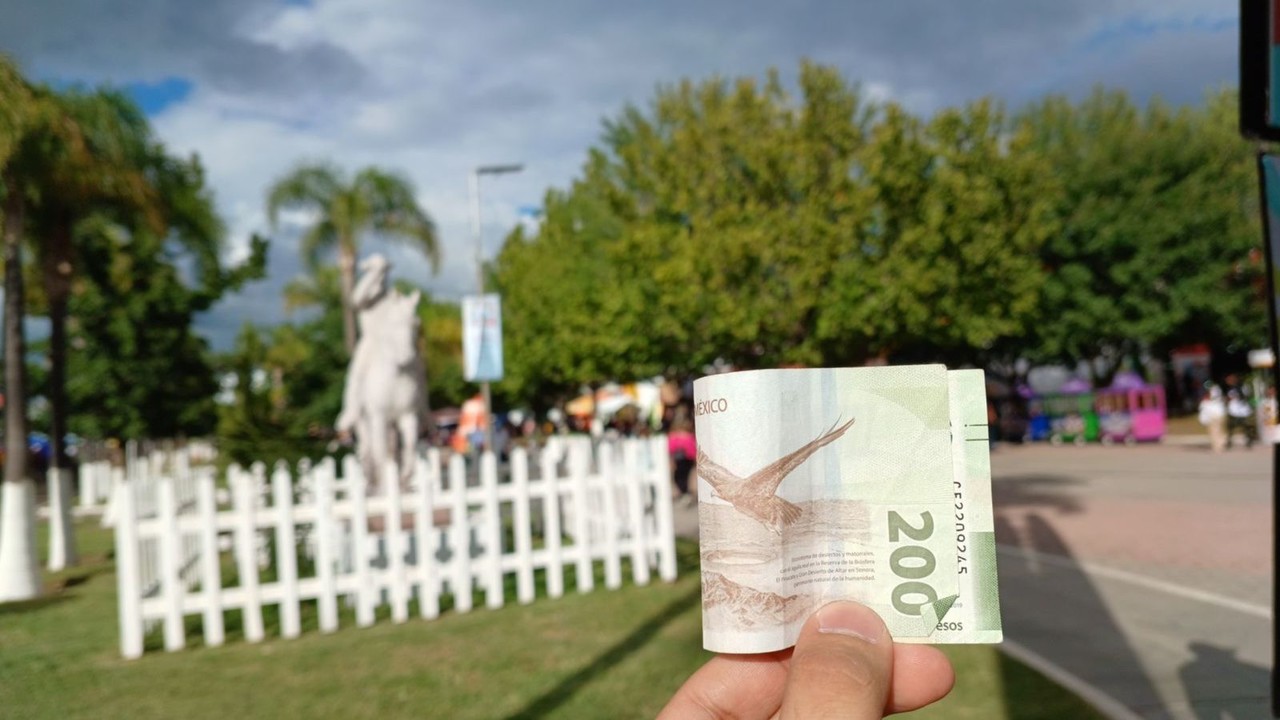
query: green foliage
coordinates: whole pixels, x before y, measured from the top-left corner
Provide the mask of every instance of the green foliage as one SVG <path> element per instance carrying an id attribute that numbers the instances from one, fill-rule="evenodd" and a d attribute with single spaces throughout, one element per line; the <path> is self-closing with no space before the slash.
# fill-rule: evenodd
<path id="1" fill-rule="evenodd" d="M 4 54 L 0 53 L 0 168 L 4 168 L 8 163 L 9 158 L 15 150 L 30 120 L 31 109 L 31 99 L 29 87 L 15 65 Z"/>
<path id="2" fill-rule="evenodd" d="M 271 358 L 271 349 L 261 331 L 247 323 L 238 335 L 234 350 L 221 361 L 221 370 L 234 378 L 233 401 L 218 408 L 217 437 L 222 461 L 239 463 L 246 466 L 258 461 L 272 461 L 284 459 L 292 463 L 305 456 L 318 456 L 323 445 L 314 440 L 308 443 L 306 436 L 297 434 L 297 413 L 292 423 L 283 411 L 287 400 L 283 397 L 278 375 L 269 369 L 270 360 L 280 361 L 280 357 Z"/>
<path id="3" fill-rule="evenodd" d="M 1145 111 L 1135 106 L 1124 93 L 1099 90 L 1077 105 L 1052 97 L 1030 108 L 1020 119 L 1020 127 L 1031 136 L 1031 148 L 1047 158 L 1061 186 L 1054 199 L 1061 230 L 1041 247 L 1041 259 L 1049 273 L 1042 295 L 1042 319 L 1027 347 L 1048 360 L 1103 356 L 1115 361 L 1144 349 L 1160 355 L 1182 344 L 1202 341 L 1218 348 L 1261 344 L 1266 329 L 1259 288 L 1262 274 L 1256 169 L 1250 146 L 1238 134 L 1234 92 L 1215 92 L 1199 107 L 1174 109 L 1155 101 Z"/>
<path id="4" fill-rule="evenodd" d="M 1235 93 L 1215 92 L 1200 107 L 1172 109 L 1156 100 L 1142 111 L 1122 93 L 1098 91 L 1079 103 L 1051 97 L 1010 118 L 998 104 L 984 99 L 921 120 L 894 103 L 870 105 L 833 70 L 805 63 L 793 98 L 771 72 L 764 82 L 712 80 L 661 88 L 647 109 L 628 107 L 610 121 L 571 188 L 546 194 L 544 223 L 535 235 L 515 230 L 491 270 L 504 299 L 508 375 L 501 388 L 508 396 L 544 400 L 567 395 L 585 384 L 657 374 L 686 376 L 717 360 L 742 368 L 796 364 L 855 365 L 874 359 L 988 364 L 1025 356 L 1044 361 L 1113 360 L 1145 353 L 1160 357 L 1181 344 L 1201 341 L 1219 349 L 1259 344 L 1264 330 L 1256 180 L 1250 148 L 1237 134 Z"/>
<path id="5" fill-rule="evenodd" d="M 629 106 L 607 128 L 570 191 L 547 193 L 544 224 L 534 237 L 515 231 L 495 261 L 493 276 L 504 298 L 508 377 L 501 388 L 510 395 L 545 399 L 590 383 L 660 374 L 687 376 L 718 360 L 743 368 L 798 364 L 844 364 L 918 352 L 923 344 L 931 355 L 967 356 L 1025 332 L 1034 319 L 1043 274 L 1035 252 L 1054 232 L 1051 171 L 1028 147 L 1027 133 L 1011 132 L 1002 110 L 985 100 L 921 122 L 896 105 L 873 107 L 833 69 L 805 63 L 800 70 L 798 98 L 788 94 L 774 72 L 763 82 L 713 80 L 661 88 L 647 112 Z"/>
<path id="6" fill-rule="evenodd" d="M 1035 154 L 1027 152 L 1027 133 L 1009 133 L 1002 111 L 986 100 L 962 108 L 941 110 L 928 124 L 919 122 L 895 105 L 886 107 L 872 131 L 862 170 L 871 199 L 841 258 L 821 309 L 820 333 L 827 342 L 826 362 L 859 362 L 869 354 L 889 356 L 918 352 L 923 344 L 926 356 L 971 360 L 973 351 L 990 347 L 1002 339 L 1019 337 L 1036 317 L 1038 292 L 1044 277 L 1035 253 L 1053 234 L 1051 169 Z"/>
<path id="7" fill-rule="evenodd" d="M 835 261 L 853 238 L 867 198 L 852 178 L 866 139 L 867 110 L 858 95 L 832 70 L 806 64 L 800 72 L 800 99 L 788 97 L 774 73 L 759 87 L 752 81 L 688 83 L 660 92 L 649 119 L 632 110 L 610 126 L 605 139 L 610 154 L 596 153 L 588 163 L 586 183 L 599 187 L 626 225 L 611 253 L 622 278 L 653 279 L 643 293 L 624 296 L 622 332 L 644 337 L 651 318 L 660 325 L 648 331 L 649 348 L 660 353 L 649 362 L 654 369 L 691 373 L 718 357 L 743 368 L 820 360 L 815 334 L 823 288 L 832 283 Z"/>
<path id="8" fill-rule="evenodd" d="M 762 86 L 751 80 L 688 82 L 660 90 L 648 113 L 632 107 L 607 124 L 602 146 L 592 151 L 581 179 L 566 193 L 548 193 L 544 224 L 536 237 L 513 234 L 496 261 L 495 279 L 504 296 L 509 376 L 503 387 L 512 394 L 543 395 L 614 377 L 632 378 L 663 373 L 687 375 L 720 358 L 745 368 L 821 359 L 817 326 L 823 289 L 832 282 L 835 263 L 854 233 L 867 198 L 852 176 L 865 141 L 868 112 L 855 89 L 848 87 L 833 70 L 806 64 L 801 70 L 799 101 L 788 96 L 775 73 Z"/>
<path id="9" fill-rule="evenodd" d="M 429 403 L 433 409 L 448 407 L 458 407 L 474 393 L 474 386 L 464 380 L 462 348 L 462 331 L 461 308 L 457 303 L 434 300 L 424 292 L 419 311 L 423 335 L 423 352 L 426 359 Z"/>
<path id="10" fill-rule="evenodd" d="M 91 437 L 158 437 L 209 433 L 213 427 L 213 394 L 216 388 L 207 347 L 190 329 L 194 313 L 208 308 L 222 295 L 263 274 L 266 242 L 254 237 L 248 261 L 232 269 L 222 266 L 223 231 L 198 158 L 175 158 L 156 140 L 143 112 L 120 90 L 34 87 L 24 90 L 28 110 L 18 124 L 7 102 L 0 125 L 0 144 L 5 150 L 0 167 L 7 199 L 27 220 L 15 229 L 35 249 L 36 266 L 26 270 L 37 306 L 50 316 L 51 334 L 47 347 L 48 373 L 40 372 L 37 390 L 50 398 L 54 436 L 60 426 Z M 7 63 L 0 63 L 0 94 L 12 97 L 15 89 L 28 87 Z"/>
<path id="11" fill-rule="evenodd" d="M 201 293 L 188 287 L 164 250 L 164 242 L 144 232 L 125 237 L 124 230 L 96 219 L 81 224 L 76 235 L 83 267 L 71 299 L 67 395 L 72 410 L 69 421 L 71 431 L 90 437 L 142 438 L 209 434 L 214 428 L 213 394 L 218 391 L 206 342 L 192 331 L 193 313 L 201 307 Z"/>
<path id="12" fill-rule="evenodd" d="M 161 234 L 166 228 L 161 187 L 152 174 L 163 154 L 141 109 L 122 92 L 108 89 L 85 91 L 75 87 L 62 92 L 38 87 L 37 96 L 48 112 L 44 122 L 32 128 L 24 142 L 24 159 L 20 169 L 32 207 L 34 221 L 42 225 L 37 234 L 51 234 L 58 224 L 72 223 L 95 209 L 109 207 L 132 215 L 137 224 Z M 46 243 L 37 243 L 37 248 L 47 253 Z"/>
<path id="13" fill-rule="evenodd" d="M 136 147 L 118 157 L 95 150 L 102 174 L 141 179 L 139 189 L 123 203 L 114 197 L 87 196 L 53 213 L 55 218 L 74 219 L 69 245 L 45 261 L 66 268 L 76 267 L 82 281 L 73 283 L 70 307 L 72 330 L 66 396 L 71 410 L 70 429 L 96 437 L 166 437 L 212 433 L 216 417 L 212 398 L 217 389 L 207 343 L 192 332 L 193 314 L 206 310 L 223 295 L 264 274 L 266 243 L 260 238 L 251 238 L 249 258 L 237 266 L 225 268 L 221 260 L 224 234 L 199 158 L 175 158 L 149 139 L 150 131 L 137 108 L 119 96 L 102 92 L 73 100 L 89 107 L 80 114 L 106 113 L 132 124 L 129 132 L 100 130 L 100 145 L 133 143 Z M 59 286 L 46 280 L 46 295 Z M 184 279 L 181 266 L 189 267 L 191 280 Z"/>
<path id="14" fill-rule="evenodd" d="M 537 238 L 526 239 L 520 230 L 508 241 L 497 258 L 493 284 L 503 296 L 505 377 L 500 389 L 517 397 L 594 380 L 625 369 L 623 363 L 643 364 L 646 335 L 611 331 L 621 322 L 623 293 L 637 295 L 647 290 L 643 284 L 627 282 L 604 257 L 605 248 L 615 237 L 612 231 L 617 224 L 599 199 L 585 192 L 569 195 L 550 192 L 546 199 L 546 221 Z"/>
<path id="15" fill-rule="evenodd" d="M 39 87 L 37 95 L 48 112 L 45 121 L 32 127 L 20 146 L 14 177 L 28 201 L 30 216 L 27 231 L 41 269 L 41 289 L 50 324 L 47 357 L 49 367 L 44 392 L 50 407 L 50 432 L 54 465 L 64 465 L 62 439 L 68 430 L 68 309 L 78 254 L 74 234 L 76 224 L 99 212 L 127 218 L 131 229 L 162 236 L 166 228 L 158 186 L 149 175 L 153 153 L 151 130 L 141 110 L 120 92 L 105 90 L 86 92 L 74 88 L 61 93 Z"/>
<path id="16" fill-rule="evenodd" d="M 320 267 L 314 274 L 294 279 L 285 287 L 285 302 L 287 310 L 309 309 L 309 317 L 303 321 L 283 324 L 267 330 L 246 324 L 238 337 L 234 350 L 219 360 L 220 370 L 236 377 L 232 403 L 219 408 L 218 443 L 231 460 L 245 464 L 264 459 L 287 459 L 293 462 L 302 457 L 318 457 L 332 438 L 332 425 L 341 408 L 343 383 L 348 357 L 342 343 L 343 329 L 337 269 Z"/>

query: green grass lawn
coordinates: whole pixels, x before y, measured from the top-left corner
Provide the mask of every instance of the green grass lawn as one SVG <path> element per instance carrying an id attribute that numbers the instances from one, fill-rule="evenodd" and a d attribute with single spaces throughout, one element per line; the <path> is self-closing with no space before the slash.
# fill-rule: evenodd
<path id="1" fill-rule="evenodd" d="M 347 614 L 341 630 L 328 636 L 312 630 L 291 641 L 275 637 L 268 617 L 268 641 L 252 645 L 234 636 L 222 648 L 194 648 L 174 653 L 151 651 L 138 661 L 119 658 L 111 535 L 88 521 L 79 526 L 83 566 L 49 576 L 47 596 L 34 602 L 0 605 L 0 717 L 9 718 L 382 718 L 652 718 L 682 681 L 710 656 L 700 648 L 700 614 L 696 546 L 682 543 L 682 575 L 675 583 L 596 591 L 490 611 L 481 606 L 467 614 L 448 613 L 434 621 L 413 620 L 399 626 L 383 619 L 372 628 L 356 629 Z M 960 679 L 950 698 L 911 717 L 975 719 L 1097 718 L 1086 705 L 1033 671 L 1003 658 L 993 647 L 947 647 Z M 198 645 L 199 623 L 195 619 L 188 640 Z"/>

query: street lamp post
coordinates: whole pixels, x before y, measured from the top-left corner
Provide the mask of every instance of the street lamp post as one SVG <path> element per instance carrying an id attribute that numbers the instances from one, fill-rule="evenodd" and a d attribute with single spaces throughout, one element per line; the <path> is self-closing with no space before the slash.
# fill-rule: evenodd
<path id="1" fill-rule="evenodd" d="M 483 241 L 481 227 L 481 211 L 479 181 L 481 175 L 497 175 L 518 173 L 524 169 L 521 163 L 480 166 L 474 168 L 469 178 L 469 192 L 471 204 L 472 228 L 476 249 L 477 294 L 483 295 L 485 290 L 483 263 Z M 485 436 L 486 447 L 493 451 L 493 424 L 490 382 L 482 379 L 481 386 L 486 421 Z"/>

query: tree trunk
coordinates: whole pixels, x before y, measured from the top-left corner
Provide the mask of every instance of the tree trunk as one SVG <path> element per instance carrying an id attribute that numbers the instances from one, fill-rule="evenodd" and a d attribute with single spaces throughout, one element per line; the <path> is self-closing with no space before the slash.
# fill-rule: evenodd
<path id="1" fill-rule="evenodd" d="M 35 538 L 35 485 L 27 471 L 27 432 L 25 366 L 25 345 L 22 324 L 24 313 L 24 296 L 21 251 L 24 205 L 21 196 L 11 190 L 5 202 L 2 238 L 5 282 L 4 305 L 5 446 L 4 475 L 0 497 L 0 602 L 35 598 L 41 593 Z"/>
<path id="2" fill-rule="evenodd" d="M 354 288 L 356 259 L 354 244 L 340 240 L 338 247 L 338 262 L 340 277 L 340 288 L 343 312 L 344 330 L 344 342 L 349 357 L 353 352 L 357 337 L 355 314 L 352 297 Z"/>
<path id="3" fill-rule="evenodd" d="M 65 449 L 69 409 L 66 390 L 67 337 L 66 327 L 72 272 L 71 218 L 67 217 L 57 218 L 42 255 L 42 269 L 50 322 L 48 396 L 51 414 L 50 435 L 51 460 L 48 481 L 51 517 L 50 530 L 49 570 L 58 570 L 77 563 L 71 509 L 72 470 Z"/>

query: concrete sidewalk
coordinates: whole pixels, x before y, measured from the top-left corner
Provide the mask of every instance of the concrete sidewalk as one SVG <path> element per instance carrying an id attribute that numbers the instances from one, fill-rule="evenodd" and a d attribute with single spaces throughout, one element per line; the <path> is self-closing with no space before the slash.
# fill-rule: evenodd
<path id="1" fill-rule="evenodd" d="M 1006 639 L 1044 659 L 1094 693 L 1115 701 L 1134 718 L 1269 718 L 1268 685 L 1272 623 L 1270 608 L 1271 557 L 1270 448 L 1263 446 L 1211 454 L 1206 441 L 1132 447 L 1001 447 L 992 458 L 1002 609 Z"/>
<path id="2" fill-rule="evenodd" d="M 698 506 L 695 496 L 689 495 L 690 500 L 677 499 L 673 501 L 673 524 L 676 536 L 696 540 L 698 539 Z"/>

